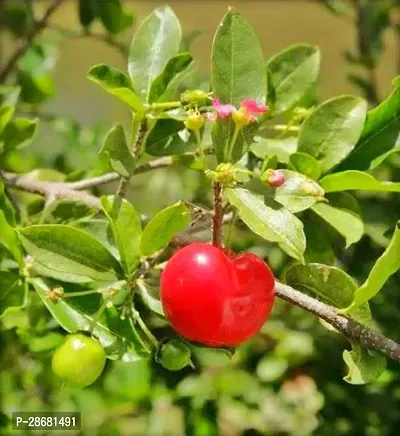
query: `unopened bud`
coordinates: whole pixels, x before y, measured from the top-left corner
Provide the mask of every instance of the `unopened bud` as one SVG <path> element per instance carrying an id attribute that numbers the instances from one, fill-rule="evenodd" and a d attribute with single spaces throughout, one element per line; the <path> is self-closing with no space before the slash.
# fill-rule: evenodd
<path id="1" fill-rule="evenodd" d="M 191 103 L 195 103 L 199 106 L 201 106 L 205 105 L 210 98 L 208 94 L 205 91 L 197 89 L 199 90 L 188 90 L 181 94 L 181 102 L 186 104 Z"/>
<path id="2" fill-rule="evenodd" d="M 261 176 L 261 180 L 266 181 L 270 187 L 276 188 L 279 187 L 285 183 L 285 177 L 283 173 L 279 171 L 270 169 L 269 169 Z"/>
<path id="3" fill-rule="evenodd" d="M 47 294 L 47 298 L 52 302 L 56 304 L 63 298 L 64 293 L 64 289 L 61 287 L 55 287 L 57 288 L 50 289 Z"/>
<path id="4" fill-rule="evenodd" d="M 228 163 L 222 163 L 217 166 L 217 167 L 215 171 L 215 180 L 221 182 L 222 185 L 234 185 L 236 182 L 236 169 L 232 164 Z"/>
<path id="5" fill-rule="evenodd" d="M 200 113 L 196 111 L 191 111 L 193 112 L 189 112 L 188 117 L 184 122 L 185 127 L 190 130 L 197 131 L 203 127 L 205 122 L 204 116 L 200 114 Z"/>

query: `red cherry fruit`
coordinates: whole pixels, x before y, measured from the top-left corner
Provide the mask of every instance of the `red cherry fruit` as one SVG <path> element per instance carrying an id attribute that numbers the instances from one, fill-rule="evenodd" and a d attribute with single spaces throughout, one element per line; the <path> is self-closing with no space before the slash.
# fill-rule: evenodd
<path id="1" fill-rule="evenodd" d="M 258 333 L 271 311 L 274 299 L 274 277 L 266 263 L 254 254 L 243 253 L 231 258 L 221 249 L 205 243 L 194 243 L 183 248 L 175 253 L 168 262 L 161 278 L 161 299 L 164 311 L 173 328 L 184 338 L 210 346 L 234 346 L 247 340 Z"/>

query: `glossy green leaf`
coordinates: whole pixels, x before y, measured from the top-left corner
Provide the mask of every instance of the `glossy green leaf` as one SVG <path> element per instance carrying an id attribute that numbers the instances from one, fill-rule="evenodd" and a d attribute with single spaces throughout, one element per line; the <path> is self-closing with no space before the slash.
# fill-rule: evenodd
<path id="1" fill-rule="evenodd" d="M 183 203 L 179 202 L 160 211 L 147 225 L 144 230 L 140 247 L 142 255 L 149 256 L 159 250 L 165 248 L 173 237 L 174 236 L 185 229 L 190 223 L 190 213 L 187 207 Z"/>
<path id="2" fill-rule="evenodd" d="M 267 92 L 267 80 L 263 55 L 259 42 L 250 25 L 244 17 L 234 9 L 230 9 L 223 19 L 215 35 L 212 49 L 211 68 L 211 77 L 212 89 L 215 97 L 220 99 L 222 103 L 230 103 L 238 107 L 242 99 L 253 99 L 260 103 L 265 103 Z M 226 159 L 226 149 L 232 138 L 234 130 L 234 123 L 230 119 L 217 122 L 213 130 L 213 136 L 218 162 Z M 234 147 L 233 161 L 238 161 L 252 141 L 246 138 L 254 135 L 254 126 L 247 126 L 242 132 Z"/>
<path id="3" fill-rule="evenodd" d="M 371 175 L 365 172 L 349 170 L 329 175 L 320 180 L 320 184 L 324 188 L 326 192 L 333 192 L 351 190 L 383 191 L 388 192 L 400 192 L 400 182 L 382 182 L 376 179 Z"/>
<path id="4" fill-rule="evenodd" d="M 161 156 L 177 154 L 181 154 L 185 152 L 190 151 L 189 144 L 190 133 L 185 128 L 183 122 L 171 119 L 159 119 L 155 126 L 151 131 L 147 138 L 146 145 L 146 152 L 153 156 Z"/>
<path id="5" fill-rule="evenodd" d="M 87 233 L 74 227 L 63 225 L 36 225 L 21 229 L 18 231 L 22 244 L 27 252 L 31 255 L 33 259 L 49 269 L 53 270 L 57 273 L 62 274 L 68 274 L 68 281 L 75 282 L 82 282 L 116 280 L 121 271 L 119 264 L 113 256 L 95 239 Z"/>
<path id="6" fill-rule="evenodd" d="M 120 260 L 120 255 L 118 250 L 113 239 L 112 231 L 111 230 L 109 221 L 104 219 L 92 219 L 89 221 L 76 223 L 77 227 L 83 230 L 91 235 L 99 242 L 118 260 Z"/>
<path id="7" fill-rule="evenodd" d="M 367 103 L 363 100 L 359 98 L 345 95 L 331 99 L 318 106 L 311 114 L 303 124 L 298 139 L 298 151 L 309 154 L 317 159 L 321 164 L 322 171 L 326 172 L 339 163 L 353 150 L 360 136 L 364 126 L 367 108 Z"/>
<path id="8" fill-rule="evenodd" d="M 343 354 L 343 358 L 348 368 L 348 373 L 343 379 L 350 384 L 359 385 L 369 383 L 377 379 L 383 372 L 386 366 L 386 360 L 384 356 L 377 353 L 362 349 L 359 344 L 353 344 L 353 348 L 352 351 L 344 350 Z"/>
<path id="9" fill-rule="evenodd" d="M 166 91 L 169 85 L 174 78 L 183 71 L 192 63 L 193 59 L 190 53 L 178 53 L 178 54 L 170 58 L 161 74 L 156 77 L 152 82 L 149 94 L 148 100 L 150 103 L 158 101 L 163 95 Z"/>
<path id="10" fill-rule="evenodd" d="M 137 283 L 140 295 L 144 304 L 152 311 L 157 314 L 161 316 L 165 316 L 161 301 L 160 300 L 160 291 L 153 288 L 146 283 L 142 280 L 138 280 Z"/>
<path id="11" fill-rule="evenodd" d="M 0 107 L 0 134 L 4 129 L 11 119 L 13 117 L 15 109 L 13 107 L 9 106 L 4 106 Z"/>
<path id="12" fill-rule="evenodd" d="M 78 7 L 79 20 L 80 22 L 83 27 L 88 27 L 92 23 L 96 16 L 96 12 L 95 7 L 94 0 L 79 0 Z"/>
<path id="13" fill-rule="evenodd" d="M 182 92 L 183 87 L 188 85 L 186 84 L 191 81 L 191 77 L 195 76 L 197 69 L 195 61 L 192 61 L 183 69 L 172 77 L 165 89 L 162 95 L 159 97 L 158 102 L 164 102 L 175 101 L 179 99 Z M 168 112 L 171 113 L 171 111 Z"/>
<path id="14" fill-rule="evenodd" d="M 49 288 L 45 282 L 41 279 L 34 279 L 30 281 L 43 302 L 53 316 L 63 328 L 69 332 L 88 331 L 93 327 L 93 335 L 98 338 L 105 350 L 108 358 L 113 360 L 120 359 L 125 362 L 132 362 L 149 356 L 148 349 L 144 344 L 135 328 L 128 320 L 122 321 L 114 308 L 107 309 L 100 320 L 96 320 L 94 314 L 85 312 L 80 301 L 85 297 L 69 298 L 61 301 L 56 304 L 52 302 L 47 297 Z M 115 322 L 118 318 L 119 322 Z"/>
<path id="15" fill-rule="evenodd" d="M 128 12 L 123 8 L 123 4 L 121 0 L 94 0 L 97 13 L 107 31 L 112 34 L 116 34 L 122 31 L 133 24 L 134 19 L 133 14 Z"/>
<path id="16" fill-rule="evenodd" d="M 288 163 L 292 154 L 296 152 L 297 148 L 297 137 L 288 137 L 280 139 L 265 138 L 259 137 L 255 137 L 253 143 L 250 148 L 251 152 L 255 154 L 259 159 L 264 159 L 273 155 L 276 155 L 279 162 L 284 163 Z"/>
<path id="17" fill-rule="evenodd" d="M 23 280 L 17 275 L 11 272 L 7 271 L 0 271 L 0 318 L 6 313 L 10 311 L 14 311 L 22 308 L 25 304 L 26 297 L 27 293 L 27 289 L 25 284 Z"/>
<path id="18" fill-rule="evenodd" d="M 129 178 L 134 172 L 136 164 L 134 157 L 131 153 L 127 143 L 122 125 L 117 125 L 109 131 L 105 139 L 102 147 L 100 153 L 105 155 L 109 158 L 110 167 L 122 177 Z"/>
<path id="19" fill-rule="evenodd" d="M 369 168 L 371 163 L 374 159 L 395 147 L 400 130 L 400 82 L 389 97 L 380 104 L 380 105 L 368 112 L 366 123 L 361 136 L 355 148 L 345 161 L 342 162 L 338 169 L 342 171 L 346 169 L 350 169 L 365 170 Z"/>
<path id="20" fill-rule="evenodd" d="M 377 260 L 371 270 L 366 280 L 356 291 L 354 297 L 354 301 L 351 307 L 356 307 L 368 301 L 376 295 L 381 289 L 389 278 L 391 276 L 397 272 L 400 268 L 400 221 L 396 226 L 394 234 L 389 245 L 381 256 Z"/>
<path id="21" fill-rule="evenodd" d="M 143 113 L 144 109 L 142 102 L 134 91 L 130 79 L 122 72 L 105 64 L 100 64 L 91 68 L 87 74 L 88 78 L 108 92 L 121 100 L 129 106 L 130 108 L 139 113 Z"/>
<path id="22" fill-rule="evenodd" d="M 130 76 L 133 82 L 133 86 L 140 98 L 144 99 L 148 98 L 152 82 L 163 70 L 168 60 L 178 52 L 181 39 L 181 27 L 178 19 L 172 10 L 167 6 L 161 6 L 156 9 L 142 22 L 133 38 L 129 56 L 128 67 Z"/>
<path id="23" fill-rule="evenodd" d="M 268 241 L 278 243 L 281 248 L 290 256 L 304 263 L 304 254 L 306 243 L 302 222 L 289 211 L 271 198 L 266 198 L 261 195 L 242 188 L 226 189 L 226 197 L 228 201 L 237 211 L 240 217 L 251 230 Z"/>
<path id="24" fill-rule="evenodd" d="M 36 119 L 19 118 L 9 122 L 1 133 L 0 136 L 0 147 L 6 152 L 11 151 L 18 148 L 19 149 L 29 144 L 32 140 L 36 131 L 38 120 Z"/>
<path id="25" fill-rule="evenodd" d="M 340 193 L 333 196 L 328 196 L 329 203 L 319 203 L 313 206 L 312 210 L 341 234 L 345 238 L 346 248 L 360 240 L 364 233 L 364 224 L 359 210 L 355 209 L 354 205 L 349 197 L 344 193 Z"/>
<path id="26" fill-rule="evenodd" d="M 19 241 L 17 235 L 15 231 L 11 226 L 6 219 L 5 213 L 0 209 L 0 244 L 4 246 L 13 256 L 16 262 L 21 266 L 23 265 L 23 259 Z"/>
<path id="27" fill-rule="evenodd" d="M 290 155 L 288 168 L 292 169 L 305 175 L 312 179 L 317 180 L 321 177 L 322 171 L 320 162 L 313 157 L 305 153 L 297 152 Z"/>
<path id="28" fill-rule="evenodd" d="M 324 191 L 318 183 L 301 173 L 287 170 L 279 170 L 279 172 L 283 173 L 285 178 L 285 183 L 276 189 L 276 192 L 274 197 L 276 201 L 283 205 L 293 213 L 298 213 L 311 207 L 316 203 L 324 199 Z"/>
<path id="29" fill-rule="evenodd" d="M 286 111 L 294 106 L 311 88 L 316 82 L 319 74 L 321 55 L 318 47 L 305 44 L 297 44 L 289 47 L 276 54 L 267 62 L 267 66 L 270 76 L 270 82 L 273 88 L 273 98 L 271 99 L 272 107 L 272 114 L 275 115 Z"/>
<path id="30" fill-rule="evenodd" d="M 125 200 L 123 201 L 117 217 L 114 216 L 112 210 L 113 198 L 102 197 L 101 202 L 105 213 L 109 221 L 112 231 L 115 243 L 119 251 L 122 265 L 125 273 L 130 276 L 134 271 L 140 260 L 140 244 L 142 232 L 140 216 L 132 204 Z"/>

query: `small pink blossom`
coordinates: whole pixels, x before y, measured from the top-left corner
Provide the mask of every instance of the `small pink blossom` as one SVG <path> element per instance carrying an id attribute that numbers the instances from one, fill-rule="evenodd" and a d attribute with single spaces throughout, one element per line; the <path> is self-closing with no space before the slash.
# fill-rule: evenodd
<path id="1" fill-rule="evenodd" d="M 212 104 L 216 112 L 218 118 L 221 119 L 226 119 L 230 114 L 235 113 L 236 109 L 233 105 L 229 104 L 221 104 L 220 100 L 215 98 L 213 99 L 212 100 Z"/>
<path id="2" fill-rule="evenodd" d="M 257 114 L 264 113 L 268 111 L 268 106 L 264 104 L 258 103 L 255 100 L 251 99 L 245 99 L 241 100 L 241 106 L 245 108 L 247 112 L 251 115 Z"/>
<path id="3" fill-rule="evenodd" d="M 285 177 L 283 173 L 278 171 L 273 171 L 275 170 L 271 171 L 268 177 L 267 181 L 270 186 L 275 188 L 279 187 L 285 183 Z"/>

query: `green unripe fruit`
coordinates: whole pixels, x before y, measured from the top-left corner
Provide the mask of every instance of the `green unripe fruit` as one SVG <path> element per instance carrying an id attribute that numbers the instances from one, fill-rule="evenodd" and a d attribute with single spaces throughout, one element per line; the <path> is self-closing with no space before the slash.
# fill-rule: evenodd
<path id="1" fill-rule="evenodd" d="M 190 361 L 191 354 L 189 348 L 185 343 L 178 339 L 172 339 L 161 346 L 159 357 L 159 361 L 163 367 L 171 371 L 177 371 L 182 369 L 188 365 Z"/>
<path id="2" fill-rule="evenodd" d="M 184 103 L 195 103 L 199 105 L 200 106 L 204 105 L 208 102 L 209 98 L 209 96 L 206 92 L 196 89 L 198 90 L 188 90 L 182 93 L 181 96 L 181 101 Z"/>
<path id="3" fill-rule="evenodd" d="M 104 349 L 96 339 L 87 336 L 81 333 L 68 335 L 62 345 L 58 348 L 53 356 L 52 363 L 52 370 L 69 386 L 82 388 L 91 384 L 100 376 L 104 368 L 106 360 L 106 355 Z"/>

